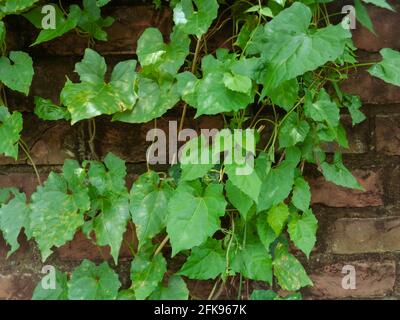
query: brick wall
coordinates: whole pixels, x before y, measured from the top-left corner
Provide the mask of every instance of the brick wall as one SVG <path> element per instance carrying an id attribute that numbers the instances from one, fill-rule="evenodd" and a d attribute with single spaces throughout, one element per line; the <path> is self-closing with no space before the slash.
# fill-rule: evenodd
<path id="1" fill-rule="evenodd" d="M 349 134 L 350 149 L 345 151 L 344 160 L 367 191 L 363 192 L 344 189 L 327 182 L 313 172 L 308 175 L 312 188 L 312 203 L 320 223 L 317 245 L 309 261 L 303 261 L 316 286 L 303 291 L 305 297 L 312 299 L 341 298 L 381 298 L 396 299 L 400 297 L 399 251 L 400 247 L 400 89 L 371 77 L 361 69 L 343 85 L 346 91 L 360 95 L 363 102 L 363 110 L 368 117 L 367 121 L 353 128 L 348 115 L 342 115 Z M 33 106 L 32 96 L 38 95 L 58 102 L 58 96 L 67 76 L 75 80 L 74 65 L 80 58 L 87 43 L 72 32 L 59 39 L 34 48 L 28 48 L 35 38 L 35 32 L 27 22 L 20 18 L 13 17 L 7 21 L 11 35 L 8 47 L 29 51 L 34 61 L 35 74 L 29 98 L 8 91 L 9 108 L 23 111 L 24 119 L 23 139 L 30 146 L 32 157 L 38 165 L 43 179 L 52 170 L 57 170 L 66 158 L 84 159 L 89 153 L 86 128 L 83 124 L 70 125 L 64 121 L 52 122 L 42 121 L 32 114 Z M 134 5 L 125 6 L 124 1 L 114 1 L 119 4 L 106 9 L 117 20 L 108 31 L 110 42 L 97 44 L 95 49 L 105 56 L 109 65 L 133 56 L 137 40 L 143 30 L 151 26 L 159 27 L 164 34 L 168 34 L 171 28 L 171 18 L 168 9 L 154 11 L 151 6 L 136 1 Z M 128 186 L 145 167 L 145 134 L 152 124 L 132 125 L 111 122 L 107 116 L 97 119 L 97 134 L 95 144 L 97 155 L 102 156 L 111 151 L 128 162 Z M 33 243 L 20 238 L 21 248 L 6 260 L 7 247 L 0 235 L 0 299 L 30 299 L 34 287 L 41 277 L 40 271 L 43 266 L 38 250 Z M 400 24 L 400 14 L 370 7 L 371 12 L 379 39 L 359 26 L 354 32 L 355 43 L 360 49 L 359 58 L 367 61 L 379 58 L 378 52 L 381 47 L 391 47 L 400 51 L 400 40 L 397 29 Z M 78 232 L 74 240 L 57 250 L 46 263 L 57 266 L 66 271 L 73 269 L 83 259 L 101 260 L 110 258 L 108 248 L 98 248 Z M 36 177 L 22 153 L 17 163 L 7 157 L 0 157 L 0 187 L 16 186 L 29 195 L 36 189 Z M 341 287 L 343 265 L 353 265 L 356 271 L 356 290 L 346 290 Z M 128 248 L 122 248 L 120 262 L 117 269 L 126 285 L 130 263 Z M 220 119 L 205 117 L 196 121 L 188 119 L 186 126 L 195 128 L 220 126 Z M 172 112 L 157 122 L 160 128 L 167 128 L 169 120 L 177 120 L 180 114 Z M 200 288 L 195 284 L 188 284 L 196 291 L 209 293 L 209 283 Z M 216 47 L 224 38 L 217 35 L 211 42 Z M 134 241 L 133 230 L 128 230 L 126 236 L 129 241 Z M 395 7 L 400 11 L 400 4 Z"/>

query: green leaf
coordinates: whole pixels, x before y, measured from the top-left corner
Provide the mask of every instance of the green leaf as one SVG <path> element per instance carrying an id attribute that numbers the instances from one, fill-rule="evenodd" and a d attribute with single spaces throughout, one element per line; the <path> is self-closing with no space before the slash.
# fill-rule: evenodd
<path id="1" fill-rule="evenodd" d="M 69 289 L 68 296 L 70 300 L 113 300 L 117 298 L 119 287 L 120 289 L 121 284 L 116 273 L 109 266 L 105 261 L 97 267 L 92 261 L 84 260 L 79 267 L 78 267 L 73 271 L 70 282 L 68 284 Z"/>
<path id="2" fill-rule="evenodd" d="M 275 250 L 275 254 L 273 264 L 274 274 L 277 279 L 279 284 L 283 290 L 296 291 L 305 286 L 309 286 L 313 285 L 312 281 L 307 275 L 303 267 L 299 261 L 291 254 L 287 250 L 282 244 L 278 244 Z"/>
<path id="3" fill-rule="evenodd" d="M 278 296 L 279 298 L 278 294 L 271 290 L 254 290 L 251 295 L 250 298 L 250 300 L 275 300 Z"/>
<path id="4" fill-rule="evenodd" d="M 0 2 L 0 20 L 3 16 L 11 14 L 15 14 L 30 8 L 32 6 L 37 2 L 40 0 L 4 0 Z"/>
<path id="5" fill-rule="evenodd" d="M 372 33 L 375 34 L 374 27 L 368 12 L 367 10 L 360 0 L 354 0 L 354 4 L 356 12 L 356 17 L 360 24 L 364 26 L 366 28 Z"/>
<path id="6" fill-rule="evenodd" d="M 130 194 L 130 210 L 132 215 L 132 219 L 135 224 L 137 235 L 139 242 L 139 248 L 145 243 L 150 240 L 161 231 L 166 226 L 166 222 L 168 206 L 168 202 L 171 196 L 173 189 L 168 181 L 161 181 L 157 173 L 151 171 L 140 176 L 137 181 L 133 184 Z"/>
<path id="7" fill-rule="evenodd" d="M 294 187 L 293 191 L 292 202 L 298 209 L 304 212 L 307 211 L 310 205 L 311 197 L 310 187 L 308 183 L 304 178 L 300 176 L 295 179 Z"/>
<path id="8" fill-rule="evenodd" d="M 37 38 L 32 46 L 38 45 L 38 44 L 52 40 L 63 35 L 76 27 L 81 15 L 81 10 L 75 5 L 70 6 L 70 12 L 66 18 L 59 6 L 52 4 L 55 9 L 56 16 L 55 17 L 55 29 L 45 29 L 41 30 Z M 42 12 L 42 7 L 40 6 L 22 15 L 26 18 L 39 29 L 42 29 L 42 20 L 45 16 Z"/>
<path id="9" fill-rule="evenodd" d="M 263 93 L 270 97 L 272 102 L 287 111 L 289 111 L 295 104 L 298 98 L 299 85 L 298 84 L 297 79 L 293 79 L 284 82 L 275 88 L 270 89 L 266 93 L 263 88 Z"/>
<path id="10" fill-rule="evenodd" d="M 118 262 L 118 258 L 121 245 L 126 228 L 127 223 L 130 217 L 129 212 L 129 204 L 128 197 L 122 196 L 118 198 L 113 198 L 109 201 L 103 201 L 103 204 L 101 212 L 93 221 L 93 229 L 96 235 L 96 243 L 101 246 L 109 245 L 111 249 L 111 255 L 113 258 L 116 265 Z"/>
<path id="11" fill-rule="evenodd" d="M 308 258 L 315 244 L 316 240 L 316 233 L 318 225 L 318 222 L 313 213 L 311 209 L 307 209 L 301 216 L 296 215 L 292 218 L 288 224 L 288 231 L 291 239 L 297 247 L 305 253 Z"/>
<path id="12" fill-rule="evenodd" d="M 68 241 L 72 240 L 75 234 L 76 230 L 84 224 L 84 213 L 90 208 L 90 201 L 87 188 L 84 184 L 85 172 L 81 169 L 76 161 L 70 160 L 66 160 L 63 169 L 63 174 L 59 174 L 52 172 L 43 186 L 39 186 L 36 191 L 31 197 L 31 219 L 30 226 L 32 231 L 32 235 L 37 242 L 42 255 L 42 259 L 44 262 L 52 252 L 51 248 L 54 246 L 59 247 L 63 245 Z"/>
<path id="13" fill-rule="evenodd" d="M 61 93 L 61 103 L 67 107 L 72 119 L 71 123 L 73 124 L 81 120 L 91 118 L 103 114 L 114 114 L 114 113 L 132 109 L 136 101 L 137 97 L 134 89 L 134 85 L 136 81 L 136 60 L 129 60 L 118 63 L 112 72 L 111 79 L 109 83 L 104 82 L 104 76 L 107 68 L 104 58 L 94 51 L 90 49 L 86 49 L 83 61 L 75 65 L 75 70 L 80 76 L 81 82 L 75 84 L 68 79 Z"/>
<path id="14" fill-rule="evenodd" d="M 387 48 L 385 48 L 380 51 L 380 53 L 384 59 L 382 61 L 372 66 L 368 71 L 371 75 L 379 78 L 388 83 L 393 85 L 400 86 L 400 52 Z"/>
<path id="15" fill-rule="evenodd" d="M 141 254 L 137 255 L 134 259 L 131 266 L 131 272 L 132 288 L 134 289 L 136 298 L 139 300 L 143 300 L 150 296 L 156 289 L 162 280 L 167 269 L 166 265 L 166 261 L 161 253 L 150 259 L 147 255 Z"/>
<path id="16" fill-rule="evenodd" d="M 80 18 L 78 22 L 78 26 L 86 32 L 89 33 L 92 38 L 103 41 L 107 41 L 107 33 L 103 29 L 103 27 L 108 27 L 112 25 L 114 21 L 113 17 L 101 18 L 101 12 L 100 8 L 103 4 L 95 0 L 83 0 L 83 9 L 81 12 Z"/>
<path id="17" fill-rule="evenodd" d="M 198 185 L 193 186 L 187 183 L 183 183 L 178 186 L 170 200 L 168 207 L 167 230 L 172 247 L 172 256 L 185 249 L 189 249 L 205 242 L 207 238 L 212 236 L 220 227 L 220 219 L 225 213 L 226 202 L 222 192 L 224 187 L 219 184 L 210 184 L 204 189 Z"/>
<path id="18" fill-rule="evenodd" d="M 150 296 L 149 300 L 188 300 L 189 295 L 189 291 L 184 280 L 178 276 L 174 275 L 170 277 L 167 287 L 162 286 Z"/>
<path id="19" fill-rule="evenodd" d="M 347 168 L 343 165 L 341 154 L 335 153 L 334 159 L 332 164 L 325 162 L 321 163 L 322 172 L 326 180 L 338 185 L 349 188 L 361 190 L 365 189 L 360 185 L 356 179 Z"/>
<path id="20" fill-rule="evenodd" d="M 173 17 L 174 23 L 186 33 L 196 35 L 198 39 L 205 33 L 206 33 L 214 19 L 217 17 L 218 9 L 218 2 L 215 0 L 193 0 L 194 4 L 195 4 L 198 11 L 195 11 L 192 0 L 182 0 L 176 4 L 173 11 Z"/>
<path id="21" fill-rule="evenodd" d="M 42 279 L 35 288 L 33 293 L 32 300 L 68 300 L 68 281 L 67 274 L 57 270 L 55 275 L 56 279 L 55 287 L 54 289 L 50 288 L 47 289 L 43 288 L 42 282 L 46 279 Z"/>
<path id="22" fill-rule="evenodd" d="M 34 113 L 40 118 L 44 120 L 51 120 L 51 121 L 64 119 L 66 120 L 70 120 L 70 115 L 67 109 L 66 108 L 55 105 L 51 100 L 42 98 L 36 96 L 34 99 L 35 106 Z"/>
<path id="23" fill-rule="evenodd" d="M 278 205 L 271 208 L 268 212 L 267 220 L 272 229 L 275 233 L 277 235 L 278 235 L 282 232 L 283 228 L 285 225 L 289 216 L 289 210 L 286 204 L 282 203 Z"/>
<path id="24" fill-rule="evenodd" d="M 270 284 L 272 283 L 272 260 L 270 255 L 265 247 L 260 243 L 255 243 L 253 244 L 248 244 L 236 254 L 232 263 L 232 270 L 236 272 L 240 273 L 245 277 L 249 279 L 255 280 L 264 281 Z"/>
<path id="25" fill-rule="evenodd" d="M 214 167 L 214 164 L 212 163 L 211 152 L 207 139 L 204 135 L 199 135 L 201 136 L 190 139 L 182 148 L 182 152 L 179 159 L 182 171 L 181 178 L 182 181 L 190 181 L 199 178 L 203 177 L 208 171 Z"/>
<path id="26" fill-rule="evenodd" d="M 305 115 L 317 122 L 323 122 L 327 123 L 329 127 L 334 128 L 339 125 L 340 117 L 340 111 L 336 103 L 332 101 L 329 95 L 324 88 L 319 93 L 317 97 L 315 102 L 313 102 L 312 98 L 307 94 L 304 107 Z"/>
<path id="27" fill-rule="evenodd" d="M 0 230 L 5 240 L 11 247 L 10 251 L 7 254 L 7 258 L 20 247 L 18 241 L 18 237 L 22 228 L 24 228 L 26 233 L 30 238 L 30 210 L 26 203 L 26 197 L 24 193 L 21 193 L 15 190 L 12 190 L 13 196 L 14 196 L 7 204 L 3 204 L 0 208 Z"/>
<path id="28" fill-rule="evenodd" d="M 361 111 L 359 110 L 362 106 L 360 97 L 353 95 L 345 95 L 345 99 L 344 104 L 348 109 L 350 113 L 352 120 L 352 124 L 353 126 L 362 122 L 366 119 L 366 118 L 365 114 Z"/>
<path id="29" fill-rule="evenodd" d="M 225 186 L 227 197 L 229 201 L 239 212 L 244 219 L 247 220 L 249 216 L 250 210 L 252 207 L 254 203 L 252 199 L 243 192 L 232 183 L 231 180 L 227 180 Z"/>
<path id="30" fill-rule="evenodd" d="M 20 138 L 20 134 L 22 130 L 23 125 L 23 121 L 21 113 L 17 112 L 10 114 L 7 108 L 3 106 L 0 106 L 0 152 L 17 160 L 18 156 L 18 142 Z"/>
<path id="31" fill-rule="evenodd" d="M 284 162 L 277 167 L 270 170 L 268 173 L 267 177 L 263 180 L 257 207 L 257 212 L 259 212 L 270 209 L 272 206 L 277 205 L 286 199 L 291 191 L 294 181 L 294 170 L 293 166 L 289 163 Z"/>
<path id="32" fill-rule="evenodd" d="M 310 129 L 309 124 L 304 120 L 299 120 L 298 116 L 296 112 L 291 112 L 283 123 L 280 129 L 279 134 L 279 144 L 281 148 L 290 147 L 295 145 L 300 142 L 304 141 Z"/>
<path id="33" fill-rule="evenodd" d="M 233 91 L 245 93 L 250 93 L 250 92 L 252 88 L 252 83 L 251 79 L 246 76 L 241 75 L 237 74 L 228 73 L 224 73 L 223 78 L 223 82 L 225 86 L 225 87 Z"/>
<path id="34" fill-rule="evenodd" d="M 395 11 L 391 5 L 385 0 L 362 0 L 363 2 L 368 3 L 374 4 L 376 6 L 387 9 L 393 11 Z"/>
<path id="35" fill-rule="evenodd" d="M 33 64 L 32 58 L 27 53 L 19 51 L 11 51 L 8 58 L 4 56 L 0 57 L 0 81 L 4 83 L 8 87 L 13 90 L 21 92 L 28 95 L 34 73 Z"/>
<path id="36" fill-rule="evenodd" d="M 133 110 L 129 110 L 121 113 L 116 113 L 113 117 L 113 121 L 119 121 L 131 123 L 144 123 L 160 117 L 175 105 L 179 100 L 179 95 L 177 91 L 176 83 L 169 81 L 164 81 L 160 84 L 153 80 L 140 75 L 137 81 L 138 89 L 136 99 L 137 97 L 137 102 L 134 106 Z"/>
<path id="37" fill-rule="evenodd" d="M 182 33 L 180 29 L 175 29 L 171 34 L 171 42 L 168 44 L 164 44 L 163 37 L 160 31 L 155 28 L 147 28 L 139 38 L 137 51 L 138 59 L 142 67 L 144 73 L 149 73 L 154 76 L 155 72 L 167 73 L 173 76 L 176 74 L 185 61 L 185 59 L 189 52 L 190 39 L 186 34 Z"/>
<path id="38" fill-rule="evenodd" d="M 240 165 L 234 164 L 225 164 L 225 171 L 227 174 L 231 183 L 255 202 L 257 203 L 260 193 L 262 182 L 255 170 L 246 163 L 246 169 L 252 173 L 248 174 L 242 174 L 236 170 L 245 167 Z"/>
<path id="39" fill-rule="evenodd" d="M 341 24 L 333 25 L 316 30 L 309 30 L 309 26 L 312 18 L 312 12 L 307 6 L 299 2 L 295 2 L 292 6 L 282 11 L 270 22 L 265 25 L 264 31 L 258 32 L 256 36 L 253 38 L 250 53 L 260 53 L 265 60 L 267 69 L 265 71 L 264 86 L 268 89 L 277 87 L 285 81 L 290 80 L 309 71 L 315 70 L 329 61 L 334 61 L 343 54 L 346 42 L 351 36 L 350 31 L 342 27 Z"/>
<path id="40" fill-rule="evenodd" d="M 200 246 L 193 248 L 190 255 L 178 273 L 180 275 L 186 276 L 191 279 L 203 280 L 214 279 L 225 272 L 226 264 L 225 258 L 225 254 L 224 250 L 222 250 L 220 241 L 213 239 L 209 239 L 207 242 Z"/>
<path id="41" fill-rule="evenodd" d="M 257 231 L 259 238 L 261 242 L 267 250 L 269 249 L 270 245 L 274 242 L 277 237 L 277 236 L 274 231 L 271 227 L 268 221 L 268 211 L 264 211 L 260 213 L 259 214 L 257 218 Z"/>

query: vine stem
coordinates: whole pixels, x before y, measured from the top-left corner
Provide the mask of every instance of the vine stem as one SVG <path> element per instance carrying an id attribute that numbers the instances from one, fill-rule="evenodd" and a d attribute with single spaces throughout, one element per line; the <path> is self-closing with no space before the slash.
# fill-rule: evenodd
<path id="1" fill-rule="evenodd" d="M 197 63 L 198 57 L 200 52 L 201 44 L 202 37 L 201 37 L 197 39 L 196 47 L 193 61 L 191 71 L 193 74 L 196 70 Z M 180 121 L 178 134 L 183 129 L 184 121 L 186 116 L 187 110 L 187 103 L 185 103 L 183 107 L 183 109 Z"/>
<path id="2" fill-rule="evenodd" d="M 35 164 L 33 160 L 30 155 L 29 151 L 25 148 L 24 143 L 21 138 L 18 142 L 19 145 L 26 155 L 29 160 L 30 161 L 35 173 L 37 180 L 40 186 L 41 185 L 42 185 L 41 179 L 39 173 Z"/>
<path id="3" fill-rule="evenodd" d="M 196 70 L 198 57 L 199 57 L 201 46 L 202 37 L 199 37 L 197 40 L 195 52 L 191 70 L 193 74 Z M 187 103 L 185 103 L 183 109 L 181 117 L 179 126 L 178 133 L 183 130 L 184 121 L 186 116 L 187 110 Z M 164 246 L 165 246 L 169 239 L 169 235 L 167 235 L 162 241 L 155 251 L 154 256 L 155 256 L 160 253 Z M 174 155 L 174 160 L 176 156 L 177 155 Z"/>

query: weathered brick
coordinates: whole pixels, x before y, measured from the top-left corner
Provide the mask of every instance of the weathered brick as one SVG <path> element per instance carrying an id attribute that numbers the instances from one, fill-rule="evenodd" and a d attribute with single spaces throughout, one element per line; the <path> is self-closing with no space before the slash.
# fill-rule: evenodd
<path id="1" fill-rule="evenodd" d="M 341 254 L 366 253 L 371 252 L 387 252 L 400 250 L 400 217 L 386 217 L 384 218 L 344 218 L 336 220 L 330 229 L 327 242 L 330 246 L 330 250 L 334 253 Z"/>
<path id="2" fill-rule="evenodd" d="M 0 274 L 0 300 L 27 300 L 31 299 L 32 293 L 35 286 L 32 275 L 28 273 L 12 273 L 10 274 Z"/>
<path id="3" fill-rule="evenodd" d="M 339 150 L 343 153 L 347 153 L 360 154 L 365 153 L 369 151 L 369 134 L 370 136 L 369 128 L 369 124 L 368 120 L 365 121 L 355 126 L 352 125 L 352 121 L 350 115 L 341 115 L 341 122 L 346 130 L 348 140 L 349 144 L 349 148 L 343 148 L 339 147 L 337 143 L 329 143 L 325 144 L 324 149 L 327 152 L 331 153 L 335 152 Z"/>
<path id="4" fill-rule="evenodd" d="M 108 42 L 97 41 L 93 49 L 103 55 L 118 54 L 134 54 L 136 51 L 137 41 L 145 29 L 149 27 L 158 27 L 163 34 L 169 34 L 172 27 L 171 11 L 167 7 L 163 7 L 163 9 L 157 10 L 152 6 L 136 5 L 138 6 L 124 6 L 113 8 L 108 13 L 104 13 L 103 16 L 110 15 L 116 20 L 111 27 L 105 29 L 108 34 Z M 72 31 L 59 38 L 34 47 L 35 52 L 41 53 L 45 52 L 52 55 L 82 55 L 88 43 L 88 38 L 80 37 L 76 32 Z M 34 42 L 36 35 L 32 33 L 30 43 Z"/>
<path id="5" fill-rule="evenodd" d="M 110 253 L 110 249 L 108 246 L 102 247 L 97 246 L 94 242 L 90 240 L 81 232 L 77 232 L 73 240 L 56 250 L 61 260 L 67 260 L 67 261 L 88 259 L 91 260 L 108 260 L 112 259 Z M 129 228 L 126 232 L 124 236 L 124 240 L 122 244 L 119 257 L 123 259 L 133 257 L 129 249 L 127 244 L 132 245 L 135 249 L 137 245 L 137 240 L 134 232 Z"/>
<path id="6" fill-rule="evenodd" d="M 29 153 L 36 165 L 53 165 L 62 164 L 66 158 L 76 158 L 77 142 L 74 133 L 74 127 L 71 127 L 69 123 L 65 121 L 44 121 L 32 114 L 24 114 L 24 125 L 22 133 L 22 138 L 28 146 L 30 150 Z M 20 147 L 19 154 L 18 164 L 29 163 L 28 158 Z M 2 156 L 0 159 L 0 164 L 13 164 L 16 162 L 13 158 Z"/>
<path id="7" fill-rule="evenodd" d="M 375 126 L 376 148 L 377 152 L 386 154 L 391 155 L 400 155 L 400 116 L 386 115 L 378 115 L 375 120 Z"/>
<path id="8" fill-rule="evenodd" d="M 395 261 L 387 260 L 385 261 L 349 261 L 324 266 L 312 272 L 310 276 L 315 285 L 309 289 L 305 290 L 305 298 L 324 299 L 362 298 L 370 298 L 385 297 L 393 292 L 396 276 L 396 266 Z M 342 286 L 342 280 L 348 273 L 345 269 L 342 274 L 343 267 L 346 265 L 353 266 L 355 269 L 356 282 L 355 280 L 355 289 L 344 289 Z"/>
<path id="9" fill-rule="evenodd" d="M 398 13 L 400 10 L 400 4 L 394 1 L 390 1 L 395 10 L 395 12 L 372 5 L 367 5 L 369 15 L 373 23 L 376 35 L 373 34 L 368 30 L 359 24 L 353 32 L 353 41 L 357 48 L 372 52 L 376 52 L 383 48 L 391 48 L 399 50 L 400 48 L 400 39 L 396 31 L 400 22 L 400 16 Z"/>
<path id="10" fill-rule="evenodd" d="M 371 170 L 355 170 L 352 172 L 360 184 L 364 187 L 365 191 L 355 190 L 342 187 L 327 181 L 322 177 L 310 180 L 310 183 L 312 195 L 312 204 L 323 204 L 332 207 L 358 207 L 379 206 L 383 205 L 383 185 L 380 172 L 376 172 Z"/>
<path id="11" fill-rule="evenodd" d="M 373 77 L 368 73 L 366 68 L 359 68 L 351 73 L 349 79 L 343 82 L 342 89 L 346 92 L 360 96 L 363 103 L 374 104 L 381 104 L 400 103 L 400 87 L 385 83 L 385 82 L 375 77 Z M 379 61 L 383 58 L 378 54 L 370 54 L 366 55 L 360 53 L 360 62 Z"/>

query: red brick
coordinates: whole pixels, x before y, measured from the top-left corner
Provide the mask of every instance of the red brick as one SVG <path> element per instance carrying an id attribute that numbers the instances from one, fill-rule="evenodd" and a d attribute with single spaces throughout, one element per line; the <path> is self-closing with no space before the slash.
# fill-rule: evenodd
<path id="1" fill-rule="evenodd" d="M 343 148 L 339 147 L 337 143 L 329 143 L 325 144 L 324 149 L 326 152 L 333 153 L 339 150 L 343 153 L 354 154 L 360 154 L 365 153 L 369 151 L 369 134 L 370 136 L 369 128 L 369 124 L 368 120 L 354 126 L 352 125 L 352 121 L 350 115 L 341 115 L 341 122 L 344 127 L 346 131 L 349 144 L 349 148 Z"/>
<path id="2" fill-rule="evenodd" d="M 305 298 L 320 299 L 366 298 L 383 297 L 390 295 L 393 291 L 396 278 L 396 266 L 395 261 L 387 260 L 385 261 L 348 261 L 324 266 L 312 272 L 310 276 L 314 284 L 314 286 L 306 290 Z M 348 265 L 355 267 L 355 274 L 356 278 L 355 289 L 344 289 L 342 286 L 342 281 L 349 271 L 342 273 L 343 266 Z"/>
<path id="3" fill-rule="evenodd" d="M 382 153 L 389 155 L 400 155 L 400 116 L 387 115 L 385 116 L 381 115 L 376 117 L 375 122 L 376 148 L 377 152 Z"/>
<path id="4" fill-rule="evenodd" d="M 97 41 L 93 49 L 104 55 L 117 54 L 134 54 L 136 51 L 137 41 L 145 29 L 149 27 L 158 27 L 162 33 L 169 35 L 172 27 L 171 11 L 165 7 L 163 9 L 157 10 L 150 6 L 137 5 L 139 6 L 120 7 L 114 8 L 108 14 L 116 20 L 111 27 L 105 29 L 108 34 L 108 42 Z M 82 55 L 88 43 L 87 38 L 79 37 L 76 32 L 72 31 L 63 36 L 50 42 L 47 42 L 33 48 L 42 55 L 45 52 L 52 55 Z M 35 38 L 35 34 L 32 35 L 31 43 Z M 107 16 L 104 12 L 103 16 Z"/>
<path id="5" fill-rule="evenodd" d="M 65 121 L 44 121 L 31 114 L 24 114 L 24 125 L 22 133 L 22 137 L 24 141 L 28 146 L 30 150 L 30 155 L 36 165 L 52 165 L 63 164 L 65 159 L 72 158 L 76 158 L 77 143 L 76 138 L 74 135 L 74 127 L 71 127 L 69 123 Z M 30 163 L 25 153 L 24 153 L 20 147 L 18 164 L 23 164 Z M 15 162 L 13 158 L 5 157 L 0 157 L 0 164 L 14 164 Z"/>
<path id="6" fill-rule="evenodd" d="M 346 92 L 360 96 L 361 99 L 364 104 L 381 104 L 400 103 L 400 87 L 385 83 L 385 82 L 375 77 L 373 77 L 367 72 L 367 68 L 359 68 L 356 70 L 352 70 L 348 80 L 344 81 L 341 88 Z M 381 61 L 382 57 L 378 54 L 369 54 L 359 52 L 359 63 Z"/>
<path id="7" fill-rule="evenodd" d="M 395 1 L 389 1 L 396 10 L 398 12 L 393 12 L 389 10 L 372 5 L 367 5 L 368 11 L 371 19 L 373 23 L 376 36 L 359 24 L 353 32 L 353 41 L 357 48 L 372 52 L 376 52 L 383 48 L 391 48 L 400 50 L 400 39 L 397 30 L 400 23 L 400 4 Z"/>
<path id="8" fill-rule="evenodd" d="M 28 273 L 13 273 L 9 274 L 0 274 L 0 300 L 27 300 L 31 299 L 31 298 L 35 284 L 32 278 L 32 275 Z"/>
<path id="9" fill-rule="evenodd" d="M 336 220 L 327 235 L 328 243 L 332 252 L 338 254 L 344 254 L 363 253 L 376 252 L 380 253 L 400 250 L 400 217 L 386 217 L 384 218 L 344 218 Z"/>
<path id="10" fill-rule="evenodd" d="M 379 206 L 383 205 L 383 186 L 380 172 L 376 172 L 371 170 L 354 170 L 353 173 L 361 185 L 364 187 L 365 191 L 355 190 L 342 187 L 327 181 L 322 177 L 308 181 L 310 182 L 312 196 L 312 204 L 323 204 L 332 207 L 358 207 Z"/>
<path id="11" fill-rule="evenodd" d="M 108 260 L 112 259 L 110 253 L 110 249 L 108 246 L 104 247 L 100 247 L 94 244 L 94 242 L 90 240 L 81 232 L 77 232 L 73 240 L 56 250 L 61 260 L 67 260 L 67 261 L 88 259 L 91 260 Z M 126 232 L 124 237 L 124 241 L 121 246 L 120 254 L 120 258 L 124 259 L 133 257 L 127 245 L 128 244 L 133 245 L 134 248 L 136 248 L 137 244 L 135 233 L 129 228 Z"/>

